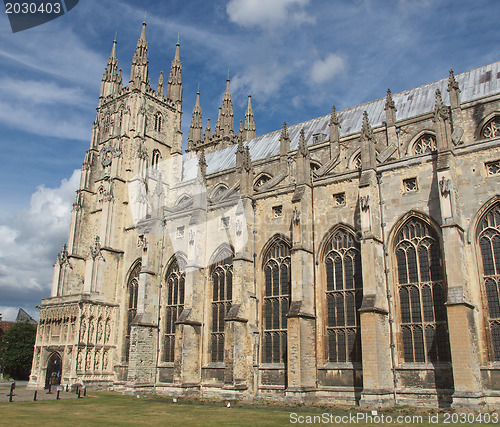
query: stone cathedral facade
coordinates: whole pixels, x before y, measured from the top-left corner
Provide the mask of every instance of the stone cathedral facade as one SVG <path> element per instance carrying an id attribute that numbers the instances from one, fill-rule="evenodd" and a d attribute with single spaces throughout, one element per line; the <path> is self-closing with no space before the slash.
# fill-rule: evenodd
<path id="1" fill-rule="evenodd" d="M 111 388 L 123 391 L 243 399 L 285 399 L 292 402 L 348 402 L 366 405 L 419 404 L 469 406 L 500 404 L 500 62 L 435 82 L 343 110 L 257 137 L 251 100 L 236 131 L 229 80 L 213 130 L 209 120 L 204 127 L 199 95 L 194 106 L 186 153 L 182 148 L 181 118 L 183 96 L 179 44 L 166 83 L 161 73 L 156 90 L 150 85 L 145 23 L 132 60 L 130 84 L 123 86 L 114 44 L 103 77 L 91 142 L 83 163 L 80 184 L 73 207 L 69 237 L 55 264 L 51 297 L 42 301 L 30 386 L 44 386 L 51 380 L 64 384 Z"/>

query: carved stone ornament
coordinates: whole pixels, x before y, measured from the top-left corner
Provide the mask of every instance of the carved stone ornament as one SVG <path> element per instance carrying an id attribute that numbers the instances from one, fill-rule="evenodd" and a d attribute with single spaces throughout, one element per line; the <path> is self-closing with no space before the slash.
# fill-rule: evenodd
<path id="1" fill-rule="evenodd" d="M 241 235 L 243 231 L 243 223 L 239 218 L 236 222 L 236 232 L 237 236 L 241 236 Z"/>
<path id="2" fill-rule="evenodd" d="M 137 247 L 141 247 L 144 251 L 146 251 L 148 247 L 148 244 L 146 236 L 142 235 L 139 235 L 138 238 Z"/>
<path id="3" fill-rule="evenodd" d="M 69 254 L 67 250 L 67 246 L 65 243 L 62 248 L 62 251 L 58 254 L 57 259 L 57 261 L 61 266 L 66 265 L 70 266 L 71 267 L 68 256 L 69 256 Z"/>
<path id="4" fill-rule="evenodd" d="M 93 246 L 90 247 L 90 255 L 93 260 L 100 259 L 104 261 L 105 261 L 101 251 L 100 239 L 99 236 L 96 236 Z"/>
<path id="5" fill-rule="evenodd" d="M 441 195 L 444 196 L 450 193 L 451 189 L 451 183 L 450 179 L 447 179 L 443 176 L 439 182 L 439 186 Z"/>
<path id="6" fill-rule="evenodd" d="M 103 167 L 106 167 L 111 165 L 113 157 L 114 149 L 110 146 L 108 146 L 103 149 L 101 156 L 101 162 Z"/>
<path id="7" fill-rule="evenodd" d="M 301 213 L 295 207 L 292 213 L 292 221 L 294 225 L 298 225 L 300 222 L 300 217 Z"/>
<path id="8" fill-rule="evenodd" d="M 366 196 L 360 196 L 359 201 L 360 199 L 360 206 L 363 211 L 367 211 L 369 209 L 370 205 L 370 200 L 369 195 L 364 195 Z"/>
<path id="9" fill-rule="evenodd" d="M 188 236 L 188 240 L 190 245 L 193 245 L 195 241 L 195 230 L 189 230 Z"/>

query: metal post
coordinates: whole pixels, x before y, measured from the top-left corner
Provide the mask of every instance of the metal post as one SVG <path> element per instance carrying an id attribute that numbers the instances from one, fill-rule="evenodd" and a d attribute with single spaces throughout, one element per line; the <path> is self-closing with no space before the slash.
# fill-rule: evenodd
<path id="1" fill-rule="evenodd" d="M 56 400 L 59 400 L 60 398 L 60 390 L 57 390 L 57 393 Z"/>
<path id="2" fill-rule="evenodd" d="M 86 386 L 84 389 L 84 397 L 86 397 Z"/>
<path id="3" fill-rule="evenodd" d="M 33 401 L 37 401 L 37 390 L 35 390 L 34 394 Z"/>
<path id="4" fill-rule="evenodd" d="M 78 398 L 82 397 L 80 395 L 80 390 L 78 390 Z"/>
<path id="5" fill-rule="evenodd" d="M 49 384 L 49 389 L 47 393 L 48 394 L 52 394 L 51 388 L 51 384 Z"/>

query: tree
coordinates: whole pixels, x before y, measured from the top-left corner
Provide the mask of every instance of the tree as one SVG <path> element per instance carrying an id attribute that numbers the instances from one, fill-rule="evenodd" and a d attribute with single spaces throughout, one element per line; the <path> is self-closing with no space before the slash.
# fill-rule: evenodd
<path id="1" fill-rule="evenodd" d="M 28 379 L 30 374 L 36 335 L 36 325 L 25 323 L 17 323 L 0 336 L 0 363 L 1 371 L 15 379 L 24 380 Z"/>

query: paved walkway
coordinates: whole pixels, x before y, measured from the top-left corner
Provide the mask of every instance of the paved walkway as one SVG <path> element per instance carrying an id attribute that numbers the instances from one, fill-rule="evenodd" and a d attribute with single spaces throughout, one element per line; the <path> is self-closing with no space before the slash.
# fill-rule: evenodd
<path id="1" fill-rule="evenodd" d="M 13 392 L 12 401 L 13 403 L 23 401 L 33 401 L 35 392 L 35 390 L 29 390 L 23 385 L 19 385 L 16 382 L 16 387 Z M 36 390 L 37 394 L 37 401 L 46 400 L 57 400 L 57 387 L 52 387 L 52 394 L 48 394 L 48 390 L 40 389 Z M 10 397 L 11 383 L 2 382 L 0 385 L 0 403 L 9 402 Z M 77 399 L 78 395 L 73 391 L 66 392 L 64 387 L 60 387 L 59 398 L 62 399 Z M 83 398 L 85 393 L 81 390 L 80 396 Z"/>

